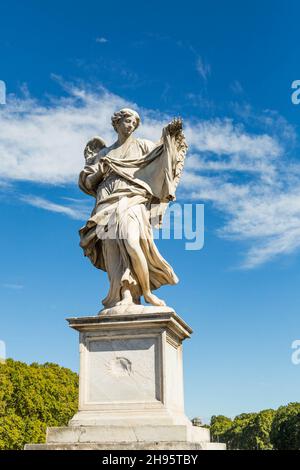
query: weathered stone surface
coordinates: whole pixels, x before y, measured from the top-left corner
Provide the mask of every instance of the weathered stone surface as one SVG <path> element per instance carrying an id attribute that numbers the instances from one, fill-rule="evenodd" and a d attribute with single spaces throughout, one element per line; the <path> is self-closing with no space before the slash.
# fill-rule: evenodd
<path id="1" fill-rule="evenodd" d="M 73 318 L 68 320 L 71 326 L 80 332 L 80 368 L 79 411 L 70 422 L 70 426 L 124 425 L 129 426 L 156 425 L 191 425 L 184 413 L 182 357 L 182 341 L 190 336 L 192 330 L 173 310 L 163 308 L 162 311 L 135 314 L 101 315 L 94 317 Z"/>
<path id="2" fill-rule="evenodd" d="M 26 449 L 35 450 L 209 450 L 221 450 L 225 448 L 224 444 L 211 443 L 209 429 L 192 425 L 184 411 L 182 348 L 183 340 L 190 337 L 192 330 L 172 309 L 164 308 L 159 311 L 153 307 L 145 313 L 103 314 L 94 317 L 72 318 L 68 320 L 71 327 L 80 332 L 80 365 L 79 410 L 71 420 L 68 427 L 52 428 L 47 429 L 46 444 L 27 444 Z"/>
<path id="3" fill-rule="evenodd" d="M 115 442 L 153 442 L 151 441 L 172 442 L 210 442 L 210 435 L 209 430 L 205 428 L 196 427 L 190 425 L 154 426 L 77 426 L 56 428 L 48 428 L 47 433 L 47 444 L 71 442 L 75 443 L 98 442 L 104 443 Z"/>
<path id="4" fill-rule="evenodd" d="M 89 450 L 161 450 L 226 450 L 225 444 L 217 443 L 197 442 L 199 443 L 191 442 L 160 442 L 154 441 L 152 442 L 144 442 L 130 443 L 126 442 L 116 443 L 84 443 L 46 444 L 28 444 L 25 446 L 25 450 Z"/>

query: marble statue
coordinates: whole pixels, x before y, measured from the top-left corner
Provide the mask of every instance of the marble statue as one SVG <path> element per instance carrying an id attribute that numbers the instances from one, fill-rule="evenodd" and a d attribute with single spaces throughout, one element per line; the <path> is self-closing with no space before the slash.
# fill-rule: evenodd
<path id="1" fill-rule="evenodd" d="M 183 341 L 191 336 L 193 329 L 172 309 L 151 292 L 166 284 L 174 284 L 179 281 L 172 268 L 159 252 L 154 242 L 152 227 L 160 225 L 169 202 L 174 201 L 176 188 L 181 176 L 187 148 L 180 119 L 175 119 L 163 128 L 161 140 L 157 143 L 133 137 L 133 133 L 140 123 L 138 112 L 125 108 L 112 115 L 112 124 L 118 135 L 116 142 L 108 147 L 100 137 L 94 137 L 85 147 L 85 165 L 79 176 L 79 185 L 82 190 L 95 198 L 95 207 L 85 226 L 80 230 L 81 244 L 85 254 L 96 267 L 107 272 L 110 284 L 108 295 L 103 301 L 104 307 L 100 315 L 67 318 L 69 326 L 79 332 L 80 354 L 79 395 L 78 410 L 66 426 L 47 428 L 46 444 L 26 444 L 25 450 L 151 450 L 155 451 L 166 450 L 226 450 L 225 444 L 210 442 L 210 430 L 202 426 L 199 420 L 193 424 L 185 414 L 183 386 Z M 151 306 L 140 305 L 141 295 Z"/>
<path id="2" fill-rule="evenodd" d="M 102 302 L 105 309 L 120 306 L 139 305 L 142 294 L 146 302 L 155 306 L 164 306 L 165 302 L 151 292 L 166 284 L 176 284 L 178 279 L 172 268 L 159 252 L 154 242 L 152 226 L 161 226 L 164 213 L 170 201 L 175 200 L 175 192 L 182 173 L 187 147 L 183 132 L 181 119 L 175 119 L 163 128 L 161 140 L 157 143 L 144 139 L 136 138 L 132 135 L 141 122 L 138 112 L 125 107 L 112 115 L 112 124 L 118 136 L 116 142 L 109 146 L 98 136 L 88 142 L 84 151 L 85 165 L 79 176 L 79 188 L 96 199 L 93 211 L 85 226 L 80 231 L 80 245 L 95 267 L 107 272 L 110 284 L 108 295 Z"/>

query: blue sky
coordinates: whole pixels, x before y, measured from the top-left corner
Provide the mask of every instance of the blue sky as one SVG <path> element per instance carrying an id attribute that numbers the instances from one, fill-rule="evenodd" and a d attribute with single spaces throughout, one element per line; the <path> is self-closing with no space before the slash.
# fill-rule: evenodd
<path id="1" fill-rule="evenodd" d="M 56 362 L 76 370 L 78 362 L 77 334 L 67 327 L 66 317 L 96 314 L 108 287 L 106 275 L 98 271 L 84 258 L 78 245 L 78 231 L 91 210 L 93 201 L 77 189 L 77 176 L 83 163 L 82 149 L 89 138 L 98 133 L 110 143 L 114 137 L 109 120 L 111 113 L 125 105 L 138 108 L 143 122 L 138 135 L 155 140 L 164 124 L 175 115 L 183 117 L 190 147 L 183 178 L 178 193 L 179 202 L 205 203 L 205 245 L 201 251 L 187 251 L 183 240 L 158 241 L 159 249 L 174 268 L 180 279 L 179 285 L 163 287 L 160 294 L 194 329 L 193 338 L 185 343 L 185 400 L 188 415 L 208 418 L 213 414 L 233 415 L 299 401 L 300 367 L 291 363 L 291 343 L 300 337 L 299 304 L 300 190 L 299 133 L 300 106 L 291 104 L 291 83 L 300 78 L 299 59 L 299 1 L 212 1 L 118 2 L 20 1 L 12 0 L 1 6 L 0 51 L 0 77 L 7 85 L 7 103 L 0 108 L 0 196 L 2 229 L 0 233 L 1 260 L 0 283 L 0 339 L 6 342 L 8 356 L 28 362 Z"/>

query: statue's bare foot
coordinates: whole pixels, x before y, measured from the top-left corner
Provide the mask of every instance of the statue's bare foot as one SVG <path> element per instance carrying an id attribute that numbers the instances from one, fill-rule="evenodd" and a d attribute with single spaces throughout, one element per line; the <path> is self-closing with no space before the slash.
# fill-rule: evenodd
<path id="1" fill-rule="evenodd" d="M 118 306 L 128 305 L 132 305 L 134 303 L 132 299 L 133 298 L 126 297 L 116 303 L 115 305 Z"/>
<path id="2" fill-rule="evenodd" d="M 149 293 L 144 294 L 144 298 L 146 302 L 151 304 L 155 306 L 164 306 L 166 305 L 164 301 L 153 294 L 154 293 L 149 292 Z"/>
<path id="3" fill-rule="evenodd" d="M 122 299 L 116 303 L 116 306 L 125 305 L 131 305 L 134 303 L 133 300 L 131 293 L 129 289 L 125 287 L 125 288 L 122 289 Z"/>

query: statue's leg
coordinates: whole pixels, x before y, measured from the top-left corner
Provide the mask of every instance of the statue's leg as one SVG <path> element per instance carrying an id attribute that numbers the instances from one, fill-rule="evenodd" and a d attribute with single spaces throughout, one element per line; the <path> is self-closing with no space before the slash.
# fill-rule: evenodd
<path id="1" fill-rule="evenodd" d="M 106 268 L 110 284 L 109 293 L 102 303 L 107 308 L 115 306 L 123 305 L 140 304 L 140 299 L 127 280 L 122 280 L 124 273 L 128 268 L 124 262 L 119 246 L 118 241 L 114 239 L 108 239 L 103 241 L 102 245 Z"/>
<path id="2" fill-rule="evenodd" d="M 130 290 L 129 283 L 126 281 L 125 281 L 121 289 L 121 300 L 115 304 L 118 305 L 129 305 L 134 303 L 133 300 L 133 298 Z"/>
<path id="3" fill-rule="evenodd" d="M 146 302 L 158 306 L 164 306 L 165 302 L 153 294 L 150 289 L 149 271 L 147 261 L 143 251 L 141 247 L 139 239 L 137 235 L 139 232 L 139 227 L 138 222 L 132 219 L 128 221 L 128 226 L 127 237 L 124 241 L 128 255 L 129 255 L 133 266 L 134 271 L 138 279 L 144 297 Z"/>
<path id="4" fill-rule="evenodd" d="M 108 239 L 103 241 L 102 245 L 106 268 L 109 279 L 110 285 L 109 292 L 106 298 L 102 301 L 103 305 L 107 308 L 117 305 L 124 304 L 129 304 L 133 303 L 132 297 L 131 293 L 127 284 L 126 281 L 120 290 L 121 280 L 124 271 L 124 267 L 120 251 L 117 240 L 113 239 Z"/>

